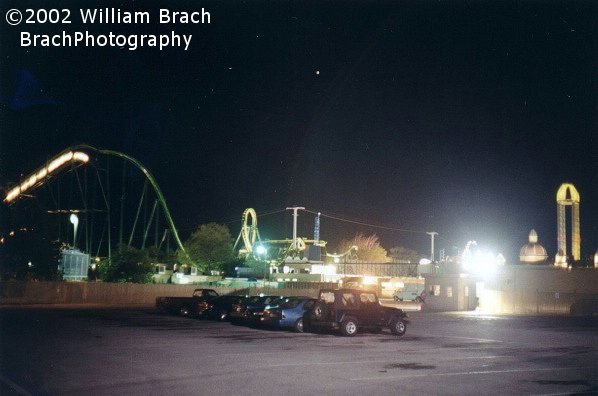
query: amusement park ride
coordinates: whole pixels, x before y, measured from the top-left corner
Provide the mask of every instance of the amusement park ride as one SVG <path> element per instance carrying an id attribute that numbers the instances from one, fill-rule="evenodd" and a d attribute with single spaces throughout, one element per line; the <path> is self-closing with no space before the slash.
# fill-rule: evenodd
<path id="1" fill-rule="evenodd" d="M 20 205 L 17 201 L 22 201 L 23 207 L 34 201 L 41 207 L 47 215 L 45 220 L 58 230 L 59 240 L 69 241 L 67 219 L 76 216 L 80 231 L 79 238 L 86 238 L 86 243 L 78 243 L 76 230 L 70 247 L 78 247 L 92 257 L 111 257 L 113 248 L 111 243 L 115 238 L 110 234 L 116 229 L 119 234 L 118 240 L 120 244 L 127 241 L 122 231 L 130 225 L 131 233 L 128 239 L 128 245 L 136 244 L 145 247 L 150 227 L 155 227 L 155 247 L 161 247 L 167 235 L 172 236 L 179 250 L 186 254 L 185 248 L 180 239 L 165 199 L 153 175 L 140 161 L 126 154 L 112 150 L 99 149 L 88 145 L 81 145 L 65 149 L 24 178 L 16 185 L 9 189 L 3 201 L 9 205 Z M 262 240 L 258 228 L 256 211 L 250 207 L 242 213 L 241 229 L 234 246 L 240 258 L 250 257 L 269 262 L 271 267 L 287 263 L 338 261 L 345 257 L 353 257 L 356 250 L 355 246 L 342 254 L 326 254 L 326 241 L 320 240 L 320 213 L 315 218 L 314 239 L 297 237 L 297 224 L 298 212 L 304 207 L 292 207 L 294 219 L 292 239 L 282 239 Z M 144 180 L 143 188 L 134 219 L 122 220 L 127 214 L 124 201 L 139 180 Z M 108 159 L 115 157 L 122 161 L 123 173 L 121 185 L 117 186 L 119 178 L 109 175 L 109 168 L 118 169 L 120 164 L 110 163 Z M 168 226 L 158 245 L 158 204 Z M 138 227 L 143 209 L 145 209 L 144 226 Z M 152 197 L 147 191 L 148 182 L 153 191 L 153 202 L 147 203 Z M 138 170 L 127 173 L 125 166 Z M 141 238 L 136 228 L 143 229 Z M 117 213 L 120 206 L 120 220 Z M 133 206 L 131 201 L 126 206 Z M 118 221 L 119 227 L 114 227 Z"/>
<path id="2" fill-rule="evenodd" d="M 241 223 L 241 229 L 233 248 L 236 252 L 240 245 L 240 241 L 243 240 L 243 246 L 239 248 L 238 253 L 239 257 L 243 258 L 252 257 L 259 259 L 268 261 L 274 265 L 304 261 L 315 262 L 323 262 L 328 258 L 336 262 L 345 257 L 352 257 L 357 249 L 355 246 L 341 254 L 335 254 L 325 253 L 327 242 L 320 239 L 320 213 L 315 218 L 314 235 L 313 239 L 302 238 L 297 236 L 297 211 L 306 209 L 301 207 L 293 207 L 286 210 L 293 210 L 294 222 L 292 239 L 261 240 L 257 224 L 257 214 L 254 208 L 247 208 L 243 213 Z"/>
<path id="3" fill-rule="evenodd" d="M 180 239 L 164 197 L 155 179 L 148 169 L 139 160 L 118 151 L 99 149 L 85 144 L 68 148 L 50 159 L 23 179 L 8 191 L 3 201 L 6 205 L 16 206 L 28 213 L 29 221 L 34 221 L 56 240 L 63 245 L 62 256 L 66 252 L 73 252 L 79 255 L 84 253 L 73 247 L 80 247 L 87 257 L 87 262 L 92 257 L 112 257 L 113 229 L 117 219 L 118 210 L 113 209 L 120 207 L 119 231 L 118 241 L 120 245 L 125 241 L 123 231 L 126 227 L 131 226 L 131 233 L 128 239 L 128 246 L 135 245 L 143 249 L 148 244 L 150 225 L 155 229 L 154 246 L 160 247 L 165 240 L 168 245 L 168 238 L 172 237 L 182 253 L 187 254 Z M 131 213 L 124 210 L 127 193 L 142 183 L 143 189 L 134 218 L 123 218 Z M 115 157 L 122 161 L 122 177 L 120 194 L 111 194 L 111 191 L 119 191 L 118 178 L 110 177 L 110 159 Z M 72 242 L 65 232 L 68 228 L 67 218 L 76 227 L 81 223 L 79 237 L 85 239 L 84 243 L 78 244 L 76 230 Z M 168 226 L 158 246 L 160 212 Z M 81 265 L 81 278 L 87 275 L 85 265 Z M 143 233 L 137 231 L 141 222 L 145 223 Z M 153 195 L 148 193 L 148 183 L 154 191 Z M 137 172 L 129 170 L 129 167 L 135 168 Z M 113 159 L 112 167 L 117 163 Z M 72 220 L 76 217 L 76 225 Z M 163 210 L 157 211 L 158 206 Z"/>

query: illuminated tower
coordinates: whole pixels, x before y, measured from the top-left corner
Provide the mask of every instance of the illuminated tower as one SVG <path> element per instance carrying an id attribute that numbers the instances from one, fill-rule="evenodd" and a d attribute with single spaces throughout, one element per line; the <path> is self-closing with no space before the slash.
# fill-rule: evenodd
<path id="1" fill-rule="evenodd" d="M 558 237 L 558 249 L 559 253 L 566 257 L 567 255 L 567 242 L 566 219 L 566 207 L 571 205 L 571 251 L 574 261 L 580 260 L 580 225 L 579 214 L 580 196 L 576 188 L 571 183 L 563 183 L 559 188 L 556 195 L 557 207 Z"/>

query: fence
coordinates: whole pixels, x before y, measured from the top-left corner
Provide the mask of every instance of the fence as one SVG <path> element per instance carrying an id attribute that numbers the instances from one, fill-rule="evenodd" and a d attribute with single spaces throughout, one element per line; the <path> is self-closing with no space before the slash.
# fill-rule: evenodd
<path id="1" fill-rule="evenodd" d="M 500 313 L 531 315 L 587 315 L 598 314 L 598 293 L 547 291 L 545 290 L 525 291 L 514 291 L 510 292 L 485 290 L 480 300 L 481 306 L 484 311 Z"/>
<path id="2" fill-rule="evenodd" d="M 197 285 L 107 283 L 101 282 L 27 282 L 8 281 L 0 283 L 0 305 L 15 304 L 107 304 L 134 305 L 153 305 L 157 296 L 174 296 L 178 297 L 191 296 L 194 289 L 204 287 Z M 304 287 L 260 287 L 256 286 L 244 287 L 206 286 L 215 290 L 220 294 L 241 294 L 256 295 L 260 293 L 278 295 L 288 295 L 316 296 L 321 284 L 314 284 L 312 288 L 302 285 Z"/>

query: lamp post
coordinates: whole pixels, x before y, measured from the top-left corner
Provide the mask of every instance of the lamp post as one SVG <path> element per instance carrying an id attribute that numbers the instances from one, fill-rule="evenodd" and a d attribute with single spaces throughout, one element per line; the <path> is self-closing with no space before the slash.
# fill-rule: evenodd
<path id="1" fill-rule="evenodd" d="M 77 232 L 79 221 L 78 216 L 74 213 L 70 215 L 70 221 L 73 225 L 74 226 L 74 230 L 73 249 L 77 248 L 76 247 L 76 242 Z"/>

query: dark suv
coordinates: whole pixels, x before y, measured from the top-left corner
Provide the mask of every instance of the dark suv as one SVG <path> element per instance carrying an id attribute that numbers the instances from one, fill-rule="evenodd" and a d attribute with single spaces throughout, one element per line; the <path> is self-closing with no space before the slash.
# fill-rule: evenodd
<path id="1" fill-rule="evenodd" d="M 377 295 L 371 291 L 356 289 L 327 289 L 320 291 L 318 300 L 310 310 L 304 315 L 304 322 L 306 329 L 312 330 L 325 329 L 336 329 L 346 336 L 353 336 L 361 329 L 377 332 L 386 327 L 390 329 L 391 333 L 400 336 L 405 334 L 408 321 L 407 314 L 400 309 L 380 305 Z"/>

